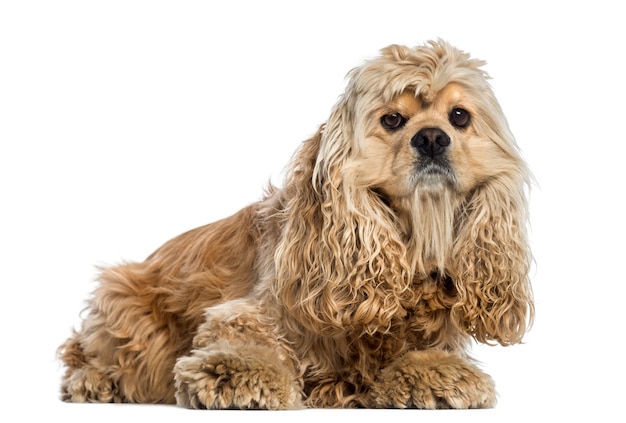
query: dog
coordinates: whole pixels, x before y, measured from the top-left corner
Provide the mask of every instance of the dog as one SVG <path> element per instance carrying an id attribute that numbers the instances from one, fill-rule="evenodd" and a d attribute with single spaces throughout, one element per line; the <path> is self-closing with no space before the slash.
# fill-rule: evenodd
<path id="1" fill-rule="evenodd" d="M 393 44 L 349 73 L 346 88 L 328 118 L 311 138 L 301 144 L 288 166 L 282 187 L 268 187 L 261 200 L 224 219 L 190 231 L 167 242 L 142 262 L 101 269 L 100 282 L 88 301 L 81 327 L 58 350 L 66 369 L 62 380 L 61 399 L 74 402 L 176 403 L 185 407 L 215 409 L 289 409 L 307 407 L 438 408 L 489 408 L 497 402 L 494 382 L 467 354 L 471 342 L 506 345 L 519 343 L 533 322 L 534 310 L 529 274 L 532 258 L 527 236 L 528 193 L 532 177 L 482 68 L 486 64 L 440 39 L 413 48 Z"/>

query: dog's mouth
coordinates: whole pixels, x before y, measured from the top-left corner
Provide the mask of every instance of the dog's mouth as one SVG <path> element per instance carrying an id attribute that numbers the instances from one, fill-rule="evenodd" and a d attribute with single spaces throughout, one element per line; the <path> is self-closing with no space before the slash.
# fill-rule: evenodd
<path id="1" fill-rule="evenodd" d="M 415 176 L 418 182 L 433 183 L 450 182 L 454 182 L 455 178 L 454 172 L 448 160 L 444 158 L 426 159 L 421 158 L 417 163 L 416 166 Z"/>
<path id="2" fill-rule="evenodd" d="M 425 159 L 421 158 L 416 164 L 414 175 L 415 187 L 426 192 L 437 192 L 448 189 L 454 190 L 457 182 L 457 179 L 451 163 L 445 158 Z"/>

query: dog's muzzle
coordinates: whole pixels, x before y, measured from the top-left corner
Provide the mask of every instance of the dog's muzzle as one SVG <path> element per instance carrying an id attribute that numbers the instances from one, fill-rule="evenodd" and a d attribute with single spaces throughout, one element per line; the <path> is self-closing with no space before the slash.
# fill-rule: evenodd
<path id="1" fill-rule="evenodd" d="M 447 152 L 451 142 L 450 138 L 441 128 L 432 127 L 430 128 L 424 128 L 417 132 L 411 139 L 411 144 L 418 154 L 416 166 L 417 175 L 423 182 L 430 182 L 441 181 L 441 177 L 450 180 L 454 180 L 454 174 Z"/>

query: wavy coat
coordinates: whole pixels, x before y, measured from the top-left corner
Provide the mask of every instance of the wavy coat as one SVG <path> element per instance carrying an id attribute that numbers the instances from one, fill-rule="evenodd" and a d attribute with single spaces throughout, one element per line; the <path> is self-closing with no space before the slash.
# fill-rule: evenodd
<path id="1" fill-rule="evenodd" d="M 448 408 L 492 407 L 495 403 L 494 382 L 475 365 L 466 353 L 470 340 L 507 345 L 520 342 L 532 320 L 534 311 L 528 274 L 532 258 L 527 239 L 527 193 L 530 175 L 479 62 L 441 40 L 413 48 L 392 45 L 350 73 L 346 90 L 317 134 L 302 144 L 289 165 L 282 188 L 270 187 L 263 199 L 228 218 L 191 231 L 168 242 L 143 261 L 102 269 L 100 284 L 89 301 L 82 327 L 58 350 L 67 370 L 61 386 L 64 401 L 173 403 L 196 408 L 385 407 Z M 436 127 L 450 138 L 444 157 L 421 157 L 414 144 L 420 129 Z M 463 107 L 472 117 L 467 127 L 455 126 L 450 113 Z M 403 115 L 403 126 L 391 129 L 381 124 L 387 115 Z"/>

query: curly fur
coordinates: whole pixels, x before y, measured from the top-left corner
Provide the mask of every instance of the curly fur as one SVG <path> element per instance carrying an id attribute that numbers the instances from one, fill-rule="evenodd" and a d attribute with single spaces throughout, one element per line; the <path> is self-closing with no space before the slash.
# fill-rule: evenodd
<path id="1" fill-rule="evenodd" d="M 528 171 L 479 62 L 441 40 L 413 48 L 392 46 L 350 73 L 347 88 L 324 125 L 294 154 L 282 188 L 270 188 L 263 200 L 226 219 L 191 231 L 166 243 L 143 262 L 102 269 L 101 283 L 90 299 L 82 328 L 60 347 L 59 354 L 67 369 L 62 384 L 62 399 L 69 401 L 175 403 L 196 408 L 380 407 L 453 408 L 491 407 L 496 403 L 493 382 L 466 355 L 469 340 L 508 345 L 520 342 L 534 315 L 528 274 L 531 258 L 526 236 Z M 421 161 L 410 137 L 424 127 L 436 127 L 450 135 L 451 142 L 437 173 L 419 170 Z M 462 107 L 472 114 L 468 127 L 454 127 L 449 120 L 450 107 Z M 392 130 L 381 126 L 381 117 L 394 111 L 407 116 L 406 126 Z"/>

